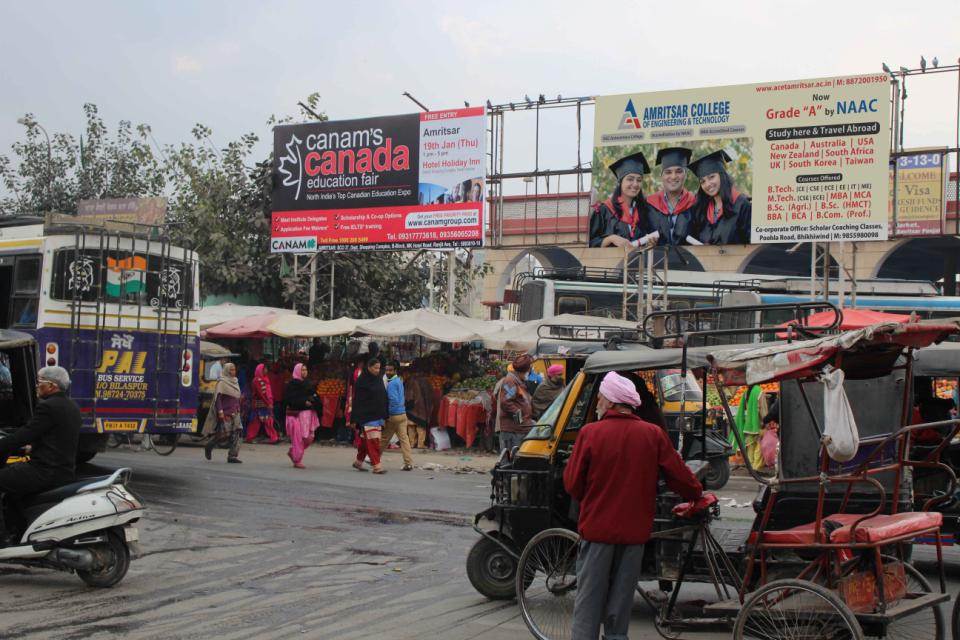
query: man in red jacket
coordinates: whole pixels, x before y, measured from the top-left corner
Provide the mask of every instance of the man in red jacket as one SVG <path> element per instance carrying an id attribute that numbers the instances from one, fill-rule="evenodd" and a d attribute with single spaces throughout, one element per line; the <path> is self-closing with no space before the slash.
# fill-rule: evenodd
<path id="1" fill-rule="evenodd" d="M 567 492 L 580 503 L 578 530 L 582 538 L 578 561 L 578 585 L 574 611 L 573 640 L 597 640 L 602 624 L 605 640 L 627 640 L 635 587 L 640 574 L 644 545 L 651 536 L 656 505 L 657 483 L 661 472 L 669 487 L 689 501 L 702 495 L 701 484 L 685 464 L 662 429 L 635 416 L 632 410 L 642 403 L 633 382 L 615 372 L 609 372 L 600 384 L 597 412 L 601 420 L 586 425 L 581 429 L 564 473 L 564 482 Z"/>

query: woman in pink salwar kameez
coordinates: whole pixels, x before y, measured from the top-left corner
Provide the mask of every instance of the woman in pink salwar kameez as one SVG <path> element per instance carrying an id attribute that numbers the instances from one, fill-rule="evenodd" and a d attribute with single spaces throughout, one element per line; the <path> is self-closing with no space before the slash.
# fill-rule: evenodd
<path id="1" fill-rule="evenodd" d="M 301 469 L 306 468 L 302 463 L 305 449 L 314 441 L 314 432 L 319 426 L 319 421 L 314 405 L 315 393 L 306 380 L 306 366 L 299 362 L 293 369 L 293 377 L 285 389 L 284 394 L 286 405 L 286 430 L 291 443 L 288 454 L 295 468 Z"/>

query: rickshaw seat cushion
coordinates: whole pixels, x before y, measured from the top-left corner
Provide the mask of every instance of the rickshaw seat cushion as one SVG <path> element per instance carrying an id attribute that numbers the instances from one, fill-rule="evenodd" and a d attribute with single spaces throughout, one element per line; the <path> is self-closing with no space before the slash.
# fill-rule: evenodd
<path id="1" fill-rule="evenodd" d="M 943 516 L 938 512 L 904 512 L 890 515 L 877 515 L 861 522 L 856 531 L 856 543 L 876 543 L 914 533 L 920 532 L 942 526 Z M 762 542 L 770 544 L 811 545 L 815 543 L 815 521 L 784 530 L 764 532 Z M 850 542 L 850 532 L 854 523 L 861 518 L 864 514 L 835 514 L 824 518 L 838 526 L 830 536 L 830 543 L 839 544 Z M 756 531 L 751 534 L 751 541 L 756 540 Z"/>
<path id="2" fill-rule="evenodd" d="M 857 527 L 855 535 L 855 543 L 875 543 L 900 537 L 906 535 L 940 527 L 943 521 L 942 513 L 936 512 L 905 512 L 889 515 L 881 514 L 865 520 Z M 845 543 L 850 541 L 850 535 L 853 524 L 863 515 L 849 514 L 835 514 L 828 519 L 843 525 L 831 534 L 831 543 Z"/>
<path id="3" fill-rule="evenodd" d="M 706 492 L 694 501 L 679 503 L 673 507 L 672 512 L 677 518 L 689 518 L 693 517 L 709 508 L 718 502 L 717 496 L 710 492 Z"/>

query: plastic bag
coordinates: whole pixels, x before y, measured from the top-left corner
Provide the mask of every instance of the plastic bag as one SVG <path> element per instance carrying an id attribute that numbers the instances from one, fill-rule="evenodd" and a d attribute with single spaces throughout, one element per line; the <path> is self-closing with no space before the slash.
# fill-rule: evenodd
<path id="1" fill-rule="evenodd" d="M 433 427 L 431 430 L 431 434 L 437 451 L 443 451 L 451 448 L 450 438 L 445 428 Z"/>
<path id="2" fill-rule="evenodd" d="M 838 369 L 832 369 L 827 367 L 821 375 L 820 381 L 824 386 L 824 427 L 823 442 L 831 459 L 840 462 L 847 462 L 855 456 L 859 447 L 859 434 L 851 408 L 843 385 L 845 377 L 843 371 Z"/>
<path id="3" fill-rule="evenodd" d="M 775 423 L 771 423 L 764 429 L 760 443 L 760 450 L 765 467 L 774 467 L 777 460 L 777 452 L 779 445 L 779 439 L 778 428 Z"/>

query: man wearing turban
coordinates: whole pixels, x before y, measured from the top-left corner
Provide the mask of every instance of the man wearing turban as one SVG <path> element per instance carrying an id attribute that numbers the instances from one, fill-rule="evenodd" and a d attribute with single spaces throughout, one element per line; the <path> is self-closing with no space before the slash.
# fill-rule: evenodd
<path id="1" fill-rule="evenodd" d="M 556 398 L 562 391 L 564 387 L 564 367 L 558 364 L 548 367 L 546 374 L 546 380 L 538 386 L 532 397 L 532 415 L 535 420 L 539 418 L 550 406 Z"/>
<path id="2" fill-rule="evenodd" d="M 688 500 L 694 500 L 702 494 L 702 486 L 677 453 L 663 429 L 637 417 L 633 412 L 642 402 L 632 381 L 611 371 L 602 379 L 597 404 L 598 421 L 581 427 L 571 456 L 564 471 L 564 485 L 569 494 L 580 503 L 578 529 L 581 536 L 577 575 L 578 585 L 574 611 L 573 640 L 597 640 L 602 625 L 606 640 L 626 640 L 635 587 L 640 575 L 644 546 L 651 536 L 656 505 L 657 483 L 661 473 L 669 488 Z"/>

